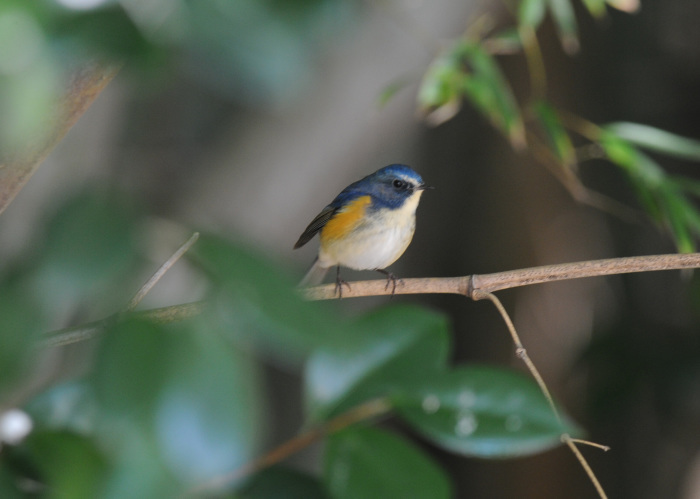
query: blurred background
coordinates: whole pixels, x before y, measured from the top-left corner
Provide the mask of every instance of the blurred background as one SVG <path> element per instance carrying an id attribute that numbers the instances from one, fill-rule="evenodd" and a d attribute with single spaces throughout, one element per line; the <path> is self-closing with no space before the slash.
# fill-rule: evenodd
<path id="1" fill-rule="evenodd" d="M 458 0 L 206 2 L 206 7 L 193 8 L 185 1 L 118 2 L 142 34 L 126 39 L 104 30 L 105 47 L 129 61 L 50 155 L 0 218 L 0 259 L 11 262 L 34 250 L 43 228 L 68 201 L 85 192 L 117 192 L 149 217 L 141 244 L 154 269 L 193 228 L 245 241 L 301 276 L 316 254 L 314 242 L 295 252 L 292 246 L 309 221 L 347 184 L 392 162 L 412 165 L 434 189 L 422 197 L 413 244 L 391 270 L 401 277 L 456 276 L 591 259 L 676 252 L 672 238 L 641 216 L 630 221 L 575 202 L 549 171 L 526 152 L 515 152 L 508 141 L 468 103 L 449 122 L 429 127 L 419 115 L 416 96 L 423 74 L 440 49 L 486 15 L 497 26 L 514 24 L 512 12 L 502 2 Z M 665 272 L 570 281 L 507 291 L 501 295 L 529 352 L 558 400 L 590 432 L 588 439 L 612 446 L 611 452 L 583 449 L 611 498 L 700 498 L 700 290 L 694 273 Z M 565 54 L 550 18 L 538 33 L 547 71 L 549 99 L 557 106 L 599 124 L 615 121 L 636 121 L 700 140 L 700 33 L 696 28 L 700 5 L 695 0 L 645 0 L 635 15 L 609 9 L 609 16 L 596 21 L 575 1 L 581 48 L 576 55 Z M 533 457 L 502 461 L 483 461 L 455 456 L 418 441 L 450 472 L 457 497 L 594 498 L 594 489 L 568 450 L 562 447 Z M 448 313 L 453 325 L 454 363 L 475 362 L 521 367 L 504 325 L 492 306 L 449 296 L 393 297 L 394 302 L 420 303 Z M 299 374 L 274 365 L 264 367 L 269 428 L 262 439 L 266 448 L 293 436 L 303 424 Z M 584 184 L 638 210 L 634 191 L 620 172 L 602 161 L 588 161 L 579 168 Z M 198 284 L 185 265 L 178 265 L 147 298 L 144 308 L 199 299 Z M 70 13 L 95 14 L 118 5 L 112 2 L 65 0 L 54 5 L 68 20 L 56 31 L 66 51 L 85 28 Z M 526 60 L 520 54 L 498 58 L 517 98 L 529 94 Z M 111 314 L 106 306 L 91 309 L 92 317 L 75 308 L 56 311 L 49 326 L 54 329 Z M 340 308 L 349 315 L 387 302 L 385 298 L 343 301 Z M 662 158 L 664 169 L 697 177 L 697 164 Z M 317 449 L 293 459 L 301 469 L 314 470 Z M 113 291 L 127 298 L 145 276 L 136 276 Z M 374 276 L 347 271 L 347 280 Z"/>

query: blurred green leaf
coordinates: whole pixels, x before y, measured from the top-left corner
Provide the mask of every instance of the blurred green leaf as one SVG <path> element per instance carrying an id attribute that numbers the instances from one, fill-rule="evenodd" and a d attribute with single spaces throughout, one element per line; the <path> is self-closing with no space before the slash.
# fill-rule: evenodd
<path id="1" fill-rule="evenodd" d="M 124 456 L 136 451 L 150 455 L 154 461 L 152 473 L 157 481 L 161 481 L 166 469 L 183 483 L 191 485 L 239 467 L 250 459 L 256 447 L 259 434 L 260 414 L 254 365 L 249 358 L 236 350 L 222 338 L 207 328 L 210 324 L 203 320 L 190 322 L 172 330 L 137 320 L 128 320 L 114 326 L 105 337 L 98 353 L 92 378 L 99 407 L 100 426 L 98 431 L 121 464 L 126 481 L 133 470 L 130 463 L 121 460 Z"/>
<path id="2" fill-rule="evenodd" d="M 30 434 L 22 446 L 39 472 L 40 480 L 46 484 L 51 498 L 70 499 L 82 497 L 100 497 L 108 471 L 107 460 L 94 441 L 87 437 L 68 431 L 60 430 L 58 431 L 36 431 Z"/>
<path id="3" fill-rule="evenodd" d="M 65 430 L 83 434 L 94 434 L 98 412 L 94 391 L 91 384 L 83 380 L 74 380 L 53 386 L 32 399 L 26 407 L 26 411 L 31 417 L 37 428 L 53 430 Z"/>
<path id="4" fill-rule="evenodd" d="M 650 158 L 642 153 L 628 141 L 609 131 L 603 130 L 600 140 L 600 144 L 609 159 L 614 163 L 620 166 L 629 174 L 634 176 L 644 183 L 649 187 L 655 187 L 661 184 L 665 179 L 665 173 L 661 167 Z"/>
<path id="5" fill-rule="evenodd" d="M 174 353 L 179 339 L 162 327 L 144 320 L 130 319 L 123 322 L 119 322 L 108 330 L 100 345 L 91 379 L 102 417 L 119 420 L 130 418 L 147 422 L 156 410 L 159 395 L 163 392 L 170 381 L 169 377 L 174 359 Z"/>
<path id="6" fill-rule="evenodd" d="M 438 499 L 451 497 L 451 488 L 447 477 L 444 472 L 423 453 L 404 439 L 387 431 L 371 428 L 351 428 L 332 435 L 328 440 L 324 462 L 324 479 L 328 489 L 333 497 L 339 499 L 362 499 L 372 497 L 393 498 Z"/>
<path id="7" fill-rule="evenodd" d="M 235 499 L 277 499 L 281 498 L 290 499 L 329 499 L 329 496 L 318 479 L 305 473 L 281 466 L 274 466 L 258 473 L 248 480 L 244 486 L 236 492 Z"/>
<path id="8" fill-rule="evenodd" d="M 414 384 L 428 373 L 445 368 L 449 351 L 449 337 L 446 319 L 441 315 L 416 307 L 394 306 L 372 312 L 356 321 L 341 341 L 319 349 L 312 354 L 307 363 L 304 376 L 307 416 L 314 421 L 326 419 L 365 400 L 404 389 Z"/>
<path id="9" fill-rule="evenodd" d="M 464 41 L 457 48 L 458 53 L 463 57 L 467 65 L 467 77 L 463 79 L 463 90 L 472 103 L 489 119 L 494 126 L 502 131 L 510 141 L 513 147 L 517 149 L 522 149 L 526 143 L 524 127 L 518 106 L 508 83 L 492 56 L 486 52 L 480 44 Z"/>
<path id="10" fill-rule="evenodd" d="M 640 151 L 626 139 L 619 136 L 609 129 L 605 129 L 602 134 L 600 143 L 610 160 L 622 168 L 629 177 L 641 204 L 650 217 L 668 228 L 679 251 L 684 252 L 694 251 L 695 246 L 694 237 L 700 235 L 700 214 L 694 204 L 689 201 L 683 191 L 683 185 L 687 185 L 677 179 L 670 178 L 664 171 L 652 158 Z"/>
<path id="11" fill-rule="evenodd" d="M 459 109 L 462 98 L 462 89 L 465 76 L 463 72 L 459 58 L 453 53 L 447 53 L 440 56 L 433 61 L 425 73 L 418 92 L 418 102 L 421 112 L 428 114 L 428 121 L 432 124 L 439 124 L 453 117 Z"/>
<path id="12" fill-rule="evenodd" d="M 185 335 L 187 339 L 178 342 L 176 361 L 171 367 L 171 373 L 165 389 L 160 395 L 155 416 L 157 441 L 161 452 L 170 468 L 187 484 L 196 484 L 239 468 L 252 459 L 258 450 L 265 420 L 263 414 L 257 362 L 246 353 L 236 348 L 214 330 L 205 329 L 210 322 L 203 320 L 194 322 L 193 327 L 178 331 L 177 335 Z"/>
<path id="13" fill-rule="evenodd" d="M 571 0 L 549 0 L 549 4 L 553 19 L 555 23 L 560 40 L 564 49 L 568 53 L 574 53 L 579 50 L 578 31 L 577 24 Z"/>
<path id="14" fill-rule="evenodd" d="M 624 122 L 620 122 L 607 125 L 604 128 L 618 137 L 638 146 L 663 154 L 693 161 L 700 161 L 700 140 L 691 139 L 674 134 L 651 126 L 634 123 Z"/>
<path id="15" fill-rule="evenodd" d="M 145 37 L 141 29 L 136 25 L 132 16 L 117 2 L 110 2 L 93 9 L 83 9 L 79 10 L 65 9 L 57 10 L 52 20 L 51 34 L 59 44 L 68 45 L 76 53 L 80 55 L 97 55 L 106 56 L 118 60 L 127 58 L 133 60 L 140 58 L 145 60 L 151 51 L 157 50 L 157 45 Z"/>
<path id="16" fill-rule="evenodd" d="M 4 396 L 14 385 L 27 376 L 32 355 L 36 353 L 35 343 L 45 326 L 44 312 L 39 303 L 27 291 L 18 278 L 11 276 L 0 277 L 0 397 Z"/>
<path id="17" fill-rule="evenodd" d="M 536 453 L 560 444 L 561 433 L 580 434 L 580 430 L 567 419 L 560 423 L 536 383 L 529 378 L 511 371 L 483 366 L 469 366 L 427 377 L 419 389 L 398 395 L 395 399 L 395 408 L 401 418 L 405 420 L 418 432 L 442 448 L 464 455 L 487 458 L 519 456 Z"/>
<path id="18" fill-rule="evenodd" d="M 606 13 L 606 4 L 605 0 L 583 0 L 584 4 L 588 10 L 594 17 L 599 18 L 603 17 Z"/>
<path id="19" fill-rule="evenodd" d="M 538 101 L 533 105 L 533 109 L 535 116 L 543 131 L 549 144 L 558 160 L 566 167 L 570 167 L 574 165 L 576 161 L 576 153 L 570 138 L 564 127 L 562 125 L 557 112 L 550 104 L 544 101 Z"/>
<path id="20" fill-rule="evenodd" d="M 518 11 L 519 24 L 535 30 L 538 28 L 544 18 L 546 12 L 547 0 L 522 0 L 519 5 L 519 13 Z"/>
<path id="21" fill-rule="evenodd" d="M 269 353 L 286 362 L 297 360 L 313 348 L 327 344 L 343 334 L 344 326 L 332 312 L 334 304 L 313 302 L 302 299 L 295 289 L 296 284 L 290 275 L 259 254 L 213 236 L 202 236 L 187 256 L 203 269 L 217 286 L 214 291 L 212 312 L 235 340 L 260 346 L 264 352 Z"/>
<path id="22" fill-rule="evenodd" d="M 180 497 L 186 488 L 182 482 L 183 478 L 175 473 L 165 465 L 164 458 L 162 451 L 154 440 L 151 429 L 129 426 L 122 421 L 117 424 L 112 424 L 110 428 L 105 428 L 100 436 L 100 447 L 110 452 L 108 456 L 110 467 L 106 476 L 105 484 L 99 497 L 107 499 L 119 499 L 129 497 L 155 499 L 170 497 Z"/>
<path id="23" fill-rule="evenodd" d="M 125 198 L 113 193 L 91 193 L 80 193 L 61 206 L 49 222 L 42 241 L 38 245 L 35 268 L 29 277 L 34 291 L 54 313 L 64 312 L 80 302 L 94 304 L 97 300 L 114 301 L 115 290 L 123 286 L 130 270 L 136 268 L 138 226 L 136 209 Z M 112 309 L 122 304 L 109 303 Z"/>

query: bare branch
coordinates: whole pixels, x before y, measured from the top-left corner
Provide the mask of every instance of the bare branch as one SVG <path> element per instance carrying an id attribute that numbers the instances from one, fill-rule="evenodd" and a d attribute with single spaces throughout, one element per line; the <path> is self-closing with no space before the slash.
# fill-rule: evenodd
<path id="1" fill-rule="evenodd" d="M 490 293 L 516 287 L 556 281 L 601 276 L 640 272 L 700 268 L 700 252 L 689 254 L 673 254 L 607 259 L 552 265 L 481 275 L 443 278 L 406 278 L 398 281 L 395 294 L 419 294 L 436 293 L 457 294 L 474 298 L 474 292 Z M 343 298 L 390 295 L 393 291 L 386 288 L 384 279 L 379 280 L 351 282 L 351 289 L 343 291 Z M 320 300 L 337 298 L 334 283 L 300 290 L 307 299 Z"/>

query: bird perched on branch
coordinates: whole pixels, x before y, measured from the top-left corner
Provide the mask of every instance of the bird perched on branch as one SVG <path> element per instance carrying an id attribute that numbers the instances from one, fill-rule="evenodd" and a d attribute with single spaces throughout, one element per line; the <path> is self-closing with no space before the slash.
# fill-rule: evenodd
<path id="1" fill-rule="evenodd" d="M 411 241 L 415 230 L 415 214 L 423 190 L 433 188 L 426 185 L 420 175 L 408 166 L 393 164 L 380 169 L 343 189 L 340 194 L 315 217 L 296 242 L 294 249 L 302 247 L 319 232 L 320 244 L 318 256 L 301 282 L 300 286 L 320 284 L 329 268 L 337 266 L 336 283 L 339 296 L 342 296 L 342 285 L 349 285 L 340 278 L 340 266 L 358 270 L 376 270 L 387 276 L 387 288 L 391 281 L 395 292 L 397 277 L 384 269 L 401 257 Z"/>

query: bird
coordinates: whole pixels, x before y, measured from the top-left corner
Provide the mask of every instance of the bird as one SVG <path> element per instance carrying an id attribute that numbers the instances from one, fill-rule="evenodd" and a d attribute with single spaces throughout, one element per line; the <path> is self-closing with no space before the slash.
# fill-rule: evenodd
<path id="1" fill-rule="evenodd" d="M 342 285 L 349 286 L 340 276 L 340 266 L 356 270 L 375 270 L 387 276 L 387 288 L 393 282 L 392 296 L 396 288 L 396 276 L 385 269 L 397 260 L 409 246 L 415 232 L 416 210 L 424 190 L 434 188 L 425 184 L 421 176 L 410 167 L 402 164 L 391 164 L 347 186 L 311 221 L 294 245 L 294 249 L 304 246 L 318 233 L 320 241 L 318 254 L 312 265 L 300 283 L 300 287 L 320 284 L 330 268 L 336 267 L 336 290 L 338 297 L 342 297 Z"/>

